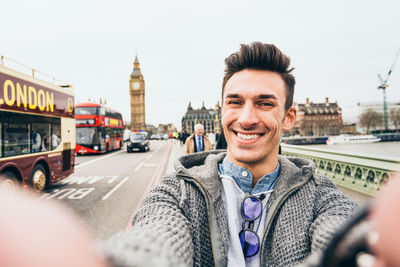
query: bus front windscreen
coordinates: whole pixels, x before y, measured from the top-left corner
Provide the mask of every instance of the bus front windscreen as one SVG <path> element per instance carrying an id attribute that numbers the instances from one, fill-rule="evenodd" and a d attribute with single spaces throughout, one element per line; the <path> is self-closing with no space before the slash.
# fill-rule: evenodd
<path id="1" fill-rule="evenodd" d="M 76 143 L 80 145 L 89 145 L 98 144 L 100 143 L 100 139 L 99 128 L 93 127 L 77 127 L 76 130 Z"/>

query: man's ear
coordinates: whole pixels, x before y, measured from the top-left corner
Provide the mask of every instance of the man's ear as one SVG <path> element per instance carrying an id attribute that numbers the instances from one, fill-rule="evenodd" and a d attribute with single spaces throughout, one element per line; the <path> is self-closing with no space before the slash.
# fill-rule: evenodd
<path id="1" fill-rule="evenodd" d="M 285 118 L 283 122 L 283 126 L 282 127 L 283 131 L 289 131 L 294 125 L 296 121 L 296 116 L 297 112 L 295 107 L 293 106 L 291 107 L 290 107 L 286 114 Z"/>

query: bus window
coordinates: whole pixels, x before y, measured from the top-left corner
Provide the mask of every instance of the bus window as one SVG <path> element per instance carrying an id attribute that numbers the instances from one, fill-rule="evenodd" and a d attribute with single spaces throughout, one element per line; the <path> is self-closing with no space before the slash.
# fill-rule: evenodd
<path id="1" fill-rule="evenodd" d="M 75 110 L 75 114 L 78 115 L 98 115 L 98 108 L 96 107 L 76 107 Z"/>
<path id="2" fill-rule="evenodd" d="M 29 152 L 28 124 L 14 123 L 7 123 L 6 126 L 4 138 L 4 156 L 11 156 L 30 153 Z"/>
<path id="3" fill-rule="evenodd" d="M 61 140 L 61 127 L 60 122 L 56 123 L 53 123 L 52 126 L 52 131 L 51 142 L 52 146 L 51 149 L 53 150 L 60 144 Z"/>
<path id="4" fill-rule="evenodd" d="M 37 152 L 46 151 L 50 150 L 50 123 L 32 123 L 32 153 Z"/>

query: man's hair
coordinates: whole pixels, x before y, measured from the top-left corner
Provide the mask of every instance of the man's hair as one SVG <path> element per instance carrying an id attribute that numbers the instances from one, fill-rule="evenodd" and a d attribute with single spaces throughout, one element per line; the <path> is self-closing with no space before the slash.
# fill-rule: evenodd
<path id="1" fill-rule="evenodd" d="M 286 86 L 286 95 L 285 110 L 287 111 L 293 104 L 293 99 L 295 83 L 295 79 L 291 72 L 294 68 L 289 68 L 290 62 L 290 58 L 283 54 L 274 44 L 266 44 L 259 42 L 254 42 L 251 44 L 241 44 L 240 50 L 232 54 L 225 59 L 225 74 L 223 79 L 222 92 L 222 101 L 223 99 L 224 89 L 229 79 L 236 73 L 244 69 L 265 70 L 276 72 L 281 76 Z"/>
<path id="2" fill-rule="evenodd" d="M 203 125 L 198 123 L 199 124 L 195 124 L 194 127 L 194 129 L 195 131 L 200 128 L 204 130 L 204 126 Z"/>

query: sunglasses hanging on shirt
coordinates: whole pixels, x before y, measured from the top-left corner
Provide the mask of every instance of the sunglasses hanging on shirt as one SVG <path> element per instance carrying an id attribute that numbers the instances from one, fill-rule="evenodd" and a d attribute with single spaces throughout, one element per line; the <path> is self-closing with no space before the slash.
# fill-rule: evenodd
<path id="1" fill-rule="evenodd" d="M 257 233 L 259 224 L 257 225 L 257 229 L 254 231 L 254 224 L 257 219 L 261 218 L 263 208 L 262 204 L 262 200 L 265 198 L 265 194 L 261 194 L 260 197 L 248 195 L 245 196 L 242 202 L 241 209 L 241 215 L 243 219 L 242 228 L 239 233 L 239 237 L 243 252 L 244 257 L 251 257 L 257 254 L 259 250 L 260 245 L 260 241 L 259 237 Z"/>

